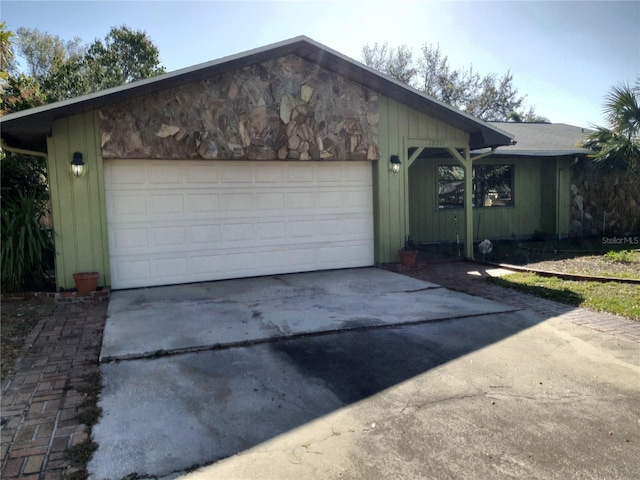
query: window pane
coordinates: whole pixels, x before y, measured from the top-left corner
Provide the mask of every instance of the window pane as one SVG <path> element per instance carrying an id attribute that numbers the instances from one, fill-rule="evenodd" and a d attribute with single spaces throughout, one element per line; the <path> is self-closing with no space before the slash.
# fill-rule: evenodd
<path id="1" fill-rule="evenodd" d="M 473 193 L 474 201 L 474 206 L 482 206 L 486 207 L 499 206 L 509 206 L 513 205 L 512 187 L 512 177 L 513 168 L 509 165 L 479 165 L 474 167 Z"/>
<path id="2" fill-rule="evenodd" d="M 474 207 L 513 206 L 513 165 L 473 165 L 473 191 L 472 198 Z M 460 166 L 439 165 L 438 170 L 438 209 L 455 208 L 462 208 L 464 204 L 464 169 Z"/>
<path id="3" fill-rule="evenodd" d="M 464 195 L 464 169 L 460 166 L 438 166 L 438 208 L 459 208 L 463 207 Z"/>

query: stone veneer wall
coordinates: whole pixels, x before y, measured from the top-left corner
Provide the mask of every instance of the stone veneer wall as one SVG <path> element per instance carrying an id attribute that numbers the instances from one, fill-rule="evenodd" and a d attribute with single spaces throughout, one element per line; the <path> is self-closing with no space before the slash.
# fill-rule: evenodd
<path id="1" fill-rule="evenodd" d="M 283 57 L 134 99 L 127 102 L 100 110 L 101 150 L 103 158 L 283 160 L 378 160 L 379 101 L 376 94 L 362 86 L 293 55 Z"/>
<path id="2" fill-rule="evenodd" d="M 581 159 L 572 169 L 571 192 L 571 236 L 635 236 L 640 235 L 640 174 L 631 172 L 621 173 L 604 173 L 596 171 L 590 164 L 588 159 Z"/>

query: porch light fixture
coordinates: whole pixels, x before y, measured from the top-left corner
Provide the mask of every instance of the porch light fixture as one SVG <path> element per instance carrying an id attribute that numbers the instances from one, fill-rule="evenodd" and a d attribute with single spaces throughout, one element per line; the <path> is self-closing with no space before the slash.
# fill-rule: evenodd
<path id="1" fill-rule="evenodd" d="M 397 155 L 392 155 L 390 158 L 391 168 L 393 173 L 399 173 L 400 169 L 401 162 L 399 156 Z"/>
<path id="2" fill-rule="evenodd" d="M 78 152 L 73 152 L 73 158 L 71 162 L 71 169 L 74 176 L 79 177 L 83 175 L 85 168 L 85 164 L 83 160 L 82 153 Z"/>

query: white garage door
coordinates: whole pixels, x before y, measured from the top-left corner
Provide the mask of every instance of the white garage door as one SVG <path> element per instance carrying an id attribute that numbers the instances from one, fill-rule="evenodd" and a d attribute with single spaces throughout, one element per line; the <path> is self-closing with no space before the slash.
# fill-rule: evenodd
<path id="1" fill-rule="evenodd" d="M 372 167 L 369 162 L 236 162 L 114 160 L 105 162 L 105 176 L 112 287 L 116 289 L 203 281 L 264 275 L 373 265 Z"/>

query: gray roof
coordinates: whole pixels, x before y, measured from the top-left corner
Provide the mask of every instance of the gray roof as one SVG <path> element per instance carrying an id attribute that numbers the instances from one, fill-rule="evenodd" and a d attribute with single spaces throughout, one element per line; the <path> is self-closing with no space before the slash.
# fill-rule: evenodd
<path id="1" fill-rule="evenodd" d="M 512 146 L 500 146 L 493 155 L 504 156 L 549 156 L 582 155 L 593 153 L 591 150 L 577 146 L 578 142 L 592 130 L 560 123 L 528 123 L 506 122 L 490 122 L 494 125 L 512 135 L 517 143 Z"/>
<path id="2" fill-rule="evenodd" d="M 403 84 L 304 36 L 300 36 L 292 39 L 154 77 L 79 97 L 7 115 L 0 119 L 3 139 L 12 147 L 44 151 L 46 147 L 46 136 L 50 133 L 54 120 L 99 108 L 162 89 L 174 87 L 210 76 L 290 54 L 295 54 L 326 69 L 337 73 L 414 109 L 466 132 L 470 135 L 471 148 L 477 149 L 511 144 L 511 135 L 503 131 L 496 125 L 486 123 Z"/>

